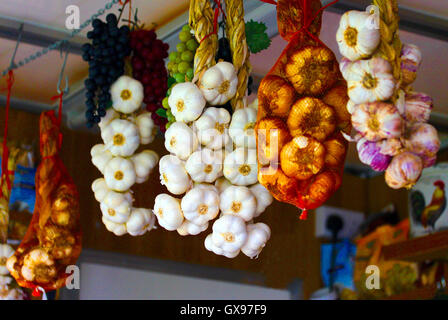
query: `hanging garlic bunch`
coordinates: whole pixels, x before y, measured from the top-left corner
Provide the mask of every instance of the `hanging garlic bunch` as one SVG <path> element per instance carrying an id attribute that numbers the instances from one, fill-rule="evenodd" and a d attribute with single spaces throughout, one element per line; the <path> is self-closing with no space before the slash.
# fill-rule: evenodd
<path id="1" fill-rule="evenodd" d="M 92 162 L 105 177 L 95 180 L 91 185 L 96 199 L 100 204 L 102 215 L 102 220 L 107 230 L 118 236 L 128 233 L 133 236 L 141 235 L 150 230 L 154 227 L 155 217 L 151 209 L 134 208 L 131 187 L 136 183 L 142 183 L 147 181 L 151 172 L 157 164 L 159 159 L 158 154 L 151 150 L 146 150 L 136 153 L 140 145 L 147 144 L 153 141 L 156 131 L 150 112 L 139 112 L 143 97 L 143 87 L 139 81 L 127 76 L 121 76 L 111 87 L 111 94 L 113 106 L 102 119 L 99 125 L 104 144 L 98 144 L 91 148 Z"/>
<path id="2" fill-rule="evenodd" d="M 392 36 L 397 30 L 389 23 L 371 24 L 378 12 L 372 10 L 371 12 L 349 11 L 342 15 L 336 37 L 340 51 L 343 56 L 339 69 L 347 82 L 349 100 L 346 107 L 351 116 L 352 125 L 355 132 L 353 138 L 343 135 L 350 140 L 357 142 L 357 149 L 360 160 L 376 171 L 385 171 L 385 182 L 392 188 L 411 188 L 419 178 L 423 168 L 434 164 L 440 144 L 436 129 L 427 123 L 432 107 L 432 98 L 422 93 L 413 92 L 410 86 L 416 78 L 418 69 L 422 60 L 422 54 L 416 45 L 405 44 L 399 47 L 399 40 L 390 36 L 382 37 L 383 33 Z M 379 5 L 381 19 L 398 19 L 393 10 L 391 2 L 385 2 Z M 387 43 L 385 38 L 393 38 L 394 42 Z M 394 50 L 393 55 L 385 49 Z M 379 30 L 384 28 L 389 30 Z"/>
<path id="3" fill-rule="evenodd" d="M 258 182 L 257 175 L 258 171 L 255 133 L 254 128 L 256 120 L 258 103 L 250 107 L 237 110 L 231 115 L 226 109 L 214 106 L 225 103 L 234 97 L 238 82 L 233 64 L 226 62 L 220 62 L 204 72 L 199 82 L 199 89 L 195 84 L 187 82 L 174 86 L 168 102 L 172 113 L 176 120 L 165 133 L 165 149 L 171 153 L 161 158 L 159 168 L 161 182 L 173 196 L 163 193 L 156 197 L 154 212 L 160 226 L 169 231 L 177 231 L 181 236 L 196 235 L 207 230 L 211 224 L 213 232 L 205 238 L 205 249 L 229 258 L 234 258 L 241 252 L 251 258 L 256 258 L 270 237 L 270 228 L 262 223 L 253 224 L 252 220 L 260 215 L 272 203 L 273 199 L 268 190 Z"/>

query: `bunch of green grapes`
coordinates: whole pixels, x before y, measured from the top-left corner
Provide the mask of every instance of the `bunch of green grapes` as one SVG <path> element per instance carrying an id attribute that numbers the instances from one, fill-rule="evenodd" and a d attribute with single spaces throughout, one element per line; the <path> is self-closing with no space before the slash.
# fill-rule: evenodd
<path id="1" fill-rule="evenodd" d="M 192 80 L 194 72 L 193 71 L 193 61 L 195 53 L 198 47 L 198 43 L 192 34 L 189 25 L 184 25 L 179 35 L 179 42 L 176 47 L 176 51 L 170 52 L 169 57 L 169 61 L 167 66 L 169 73 L 172 77 L 176 79 L 176 83 L 179 83 Z"/>
<path id="2" fill-rule="evenodd" d="M 163 107 L 165 108 L 168 121 L 166 127 L 168 128 L 171 123 L 175 122 L 175 119 L 170 110 L 168 103 L 168 98 L 171 93 L 171 90 L 174 85 L 178 83 L 182 83 L 186 81 L 191 81 L 194 75 L 193 64 L 194 57 L 199 44 L 191 33 L 190 25 L 184 25 L 179 35 L 179 42 L 176 47 L 176 51 L 169 52 L 169 60 L 167 67 L 170 77 L 168 80 L 168 89 L 166 98 L 162 102 Z"/>

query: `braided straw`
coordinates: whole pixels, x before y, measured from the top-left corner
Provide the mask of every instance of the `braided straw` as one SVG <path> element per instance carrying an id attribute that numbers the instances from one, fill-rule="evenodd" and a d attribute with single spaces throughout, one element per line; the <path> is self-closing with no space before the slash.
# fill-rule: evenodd
<path id="1" fill-rule="evenodd" d="M 246 107 L 247 103 L 247 85 L 249 76 L 252 68 L 249 61 L 249 57 L 250 55 L 246 41 L 245 29 L 244 12 L 243 0 L 225 0 L 227 17 L 226 22 L 227 32 L 229 39 L 232 56 L 233 64 L 238 74 L 238 84 L 236 96 L 231 100 L 231 104 L 234 110 Z"/>
<path id="2" fill-rule="evenodd" d="M 216 64 L 215 60 L 215 56 L 218 46 L 218 35 L 213 33 L 214 29 L 213 22 L 214 18 L 214 14 L 208 0 L 190 0 L 189 19 L 189 24 L 195 35 L 195 37 L 199 44 L 199 46 L 195 54 L 194 61 L 194 76 L 192 80 L 193 83 L 197 82 L 202 72 Z"/>
<path id="3" fill-rule="evenodd" d="M 381 41 L 379 46 L 375 55 L 383 58 L 389 61 L 393 69 L 393 75 L 397 82 L 401 84 L 401 57 L 400 59 L 402 45 L 398 33 L 399 16 L 398 13 L 398 5 L 396 0 L 373 0 L 373 5 L 377 6 L 380 11 L 380 27 Z M 396 99 L 396 93 L 394 99 Z"/>
<path id="4" fill-rule="evenodd" d="M 8 238 L 9 213 L 9 202 L 11 190 L 6 182 L 3 175 L 2 176 L 0 186 L 2 192 L 2 196 L 0 198 L 0 243 L 6 243 Z M 19 158 L 20 148 L 10 148 L 10 152 L 8 160 L 8 170 L 13 173 L 8 175 L 12 186 L 14 177 L 14 172 L 17 164 L 18 156 Z"/>

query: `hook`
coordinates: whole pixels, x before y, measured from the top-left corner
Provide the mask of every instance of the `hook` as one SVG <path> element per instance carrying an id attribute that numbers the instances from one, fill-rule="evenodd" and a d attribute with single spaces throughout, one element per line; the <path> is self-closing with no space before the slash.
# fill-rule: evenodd
<path id="1" fill-rule="evenodd" d="M 62 94 L 67 94 L 69 91 L 69 85 L 68 76 L 65 77 L 65 87 L 63 91 L 62 92 L 60 88 L 66 65 L 69 52 L 70 43 L 68 41 L 64 40 L 60 47 L 60 49 L 61 59 L 63 56 L 63 50 L 64 42 L 67 46 L 65 56 L 61 70 L 58 81 L 57 86 L 57 91 L 59 94 L 64 93 Z"/>
<path id="2" fill-rule="evenodd" d="M 17 66 L 14 61 L 18 48 L 19 45 L 22 37 L 24 27 L 24 23 L 21 23 L 21 24 L 18 31 L 18 36 L 15 48 L 13 54 L 11 58 L 9 69 L 10 70 L 17 68 Z"/>

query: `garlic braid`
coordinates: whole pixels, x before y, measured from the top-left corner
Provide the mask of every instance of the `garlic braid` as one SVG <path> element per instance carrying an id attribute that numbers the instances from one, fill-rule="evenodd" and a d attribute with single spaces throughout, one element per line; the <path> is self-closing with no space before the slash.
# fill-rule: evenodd
<path id="1" fill-rule="evenodd" d="M 247 85 L 249 76 L 252 68 L 249 61 L 250 53 L 246 41 L 245 29 L 244 12 L 243 0 L 225 0 L 226 8 L 226 26 L 229 39 L 233 63 L 238 75 L 238 84 L 236 96 L 230 101 L 234 110 L 246 107 L 247 103 Z"/>
<path id="2" fill-rule="evenodd" d="M 216 34 L 212 34 L 214 30 L 213 24 L 214 14 L 208 0 L 190 0 L 189 17 L 189 24 L 194 33 L 196 40 L 199 42 L 199 46 L 195 54 L 194 61 L 194 76 L 192 80 L 193 83 L 197 82 L 202 72 L 216 64 L 215 60 L 215 56 L 218 46 L 218 38 Z"/>
<path id="3" fill-rule="evenodd" d="M 373 4 L 379 8 L 380 12 L 380 27 L 381 41 L 376 53 L 376 55 L 389 61 L 393 70 L 393 75 L 397 82 L 397 83 L 401 83 L 401 49 L 402 45 L 398 33 L 398 28 L 399 20 L 397 0 L 373 0 Z M 396 99 L 396 93 L 393 98 Z"/>
<path id="4" fill-rule="evenodd" d="M 2 196 L 0 198 L 0 243 L 6 243 L 8 238 L 9 213 L 9 202 L 11 190 L 9 189 L 5 179 L 3 175 L 2 175 L 0 183 L 0 187 L 2 192 Z M 10 148 L 10 153 L 8 159 L 8 171 L 13 172 L 9 174 L 9 179 L 12 187 L 14 179 L 14 173 L 19 155 L 21 149 L 17 148 Z"/>

